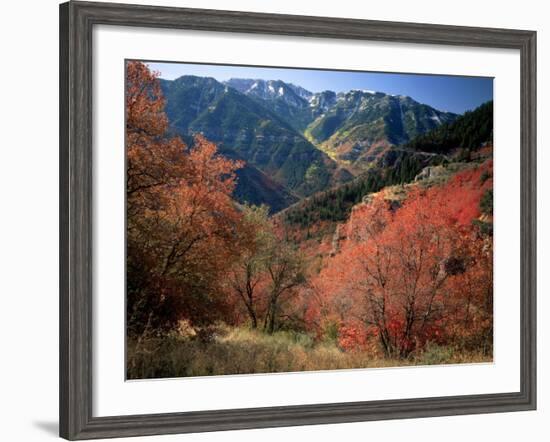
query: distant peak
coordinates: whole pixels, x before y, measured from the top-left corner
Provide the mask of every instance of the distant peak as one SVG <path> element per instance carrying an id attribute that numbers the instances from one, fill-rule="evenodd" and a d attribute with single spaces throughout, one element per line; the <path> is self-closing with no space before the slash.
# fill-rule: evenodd
<path id="1" fill-rule="evenodd" d="M 240 78 L 231 78 L 223 83 L 226 84 L 239 90 L 240 91 L 245 93 L 257 90 L 266 90 L 275 95 L 283 96 L 287 90 L 303 98 L 308 99 L 313 95 L 313 93 L 302 87 L 279 79 L 275 80 L 254 79 Z"/>
<path id="2" fill-rule="evenodd" d="M 350 93 L 354 93 L 367 94 L 372 95 L 381 94 L 385 95 L 384 93 L 372 90 L 364 89 L 352 89 L 348 92 Z"/>
<path id="3" fill-rule="evenodd" d="M 217 84 L 221 84 L 216 79 L 212 77 L 208 77 L 192 75 L 183 75 L 179 77 L 178 77 L 173 80 L 163 80 L 166 81 L 172 81 L 175 83 L 192 82 L 205 84 L 203 83 Z"/>

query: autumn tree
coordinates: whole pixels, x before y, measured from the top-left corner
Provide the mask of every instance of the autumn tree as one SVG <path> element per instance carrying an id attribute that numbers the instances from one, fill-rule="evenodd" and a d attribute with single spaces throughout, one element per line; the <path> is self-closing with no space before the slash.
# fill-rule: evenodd
<path id="1" fill-rule="evenodd" d="M 299 251 L 292 245 L 285 241 L 275 240 L 275 242 L 269 247 L 268 251 L 266 267 L 269 280 L 266 311 L 264 322 L 264 330 L 271 334 L 276 330 L 281 311 L 281 307 L 283 303 L 296 294 L 296 289 L 305 282 L 304 269 L 304 261 Z"/>
<path id="2" fill-rule="evenodd" d="M 271 222 L 268 218 L 269 209 L 266 205 L 258 207 L 245 205 L 242 209 L 244 214 L 243 219 L 243 228 L 240 233 L 242 242 L 245 246 L 239 257 L 229 271 L 229 281 L 230 291 L 236 295 L 245 308 L 250 321 L 250 325 L 254 329 L 258 328 L 259 316 L 263 298 L 259 287 L 261 282 L 266 279 L 266 274 L 270 249 L 276 242 Z"/>
<path id="3" fill-rule="evenodd" d="M 333 258 L 320 275 L 326 296 L 347 334 L 345 341 L 349 344 L 352 336 L 361 336 L 360 333 L 349 333 L 349 326 L 362 324 L 364 334 L 378 340 L 387 357 L 405 357 L 428 342 L 456 342 L 459 337 L 465 342 L 473 336 L 466 331 L 475 329 L 475 336 L 483 336 L 486 341 L 492 339 L 492 242 L 474 223 L 480 215 L 481 196 L 493 183 L 479 179 L 482 170 L 492 166 L 488 164 L 475 171 L 468 171 L 457 175 L 446 185 L 428 189 L 414 188 L 403 202 L 387 200 L 383 192 L 367 203 L 354 210 L 347 224 L 347 238 L 341 252 Z"/>
<path id="4" fill-rule="evenodd" d="M 179 320 L 186 319 L 195 324 L 204 324 L 223 317 L 227 304 L 219 289 L 219 282 L 226 266 L 239 253 L 241 245 L 237 233 L 241 227 L 242 217 L 231 198 L 235 183 L 235 171 L 241 164 L 219 156 L 215 145 L 198 135 L 192 148 L 185 145 L 180 138 L 167 136 L 168 123 L 164 110 L 164 101 L 156 74 L 150 72 L 147 66 L 140 62 L 129 62 L 126 68 L 127 231 L 127 319 L 129 333 L 139 335 L 150 332 L 160 333 L 175 327 Z"/>

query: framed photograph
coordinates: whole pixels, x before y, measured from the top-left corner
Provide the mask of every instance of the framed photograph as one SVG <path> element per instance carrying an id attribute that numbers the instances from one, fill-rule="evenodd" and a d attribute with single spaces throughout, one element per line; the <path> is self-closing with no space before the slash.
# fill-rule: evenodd
<path id="1" fill-rule="evenodd" d="M 536 84 L 536 32 L 526 31 L 68 1 L 60 7 L 60 436 L 71 440 L 528 410 L 536 409 Z"/>

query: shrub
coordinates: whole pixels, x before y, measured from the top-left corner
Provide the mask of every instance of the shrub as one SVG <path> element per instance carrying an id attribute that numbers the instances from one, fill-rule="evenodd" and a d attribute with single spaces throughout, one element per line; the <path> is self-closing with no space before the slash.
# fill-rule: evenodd
<path id="1" fill-rule="evenodd" d="M 481 212 L 487 215 L 493 215 L 493 189 L 487 189 L 482 196 L 480 202 L 480 208 Z"/>
<path id="2" fill-rule="evenodd" d="M 483 184 L 491 177 L 491 175 L 488 170 L 485 170 L 480 177 L 480 181 L 482 185 Z"/>
<path id="3" fill-rule="evenodd" d="M 454 353 L 454 348 L 447 346 L 442 346 L 432 343 L 428 343 L 425 348 L 423 352 L 417 357 L 417 364 L 422 365 L 436 365 L 440 364 L 449 363 L 453 359 Z"/>

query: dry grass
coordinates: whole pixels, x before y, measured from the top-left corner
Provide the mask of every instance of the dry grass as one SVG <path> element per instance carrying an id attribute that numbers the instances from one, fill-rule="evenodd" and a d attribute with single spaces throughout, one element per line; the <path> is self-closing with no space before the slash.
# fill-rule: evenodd
<path id="1" fill-rule="evenodd" d="M 243 328 L 225 328 L 223 332 L 217 335 L 208 343 L 195 338 L 176 336 L 146 339 L 139 344 L 132 340 L 128 341 L 128 379 L 135 379 L 240 374 L 285 372 L 399 366 L 487 362 L 492 361 L 492 357 L 474 353 L 461 353 L 447 347 L 429 346 L 422 354 L 403 360 L 381 358 L 367 352 L 344 352 L 333 342 L 316 342 L 307 334 L 288 332 L 278 332 L 271 336 L 255 331 Z"/>

